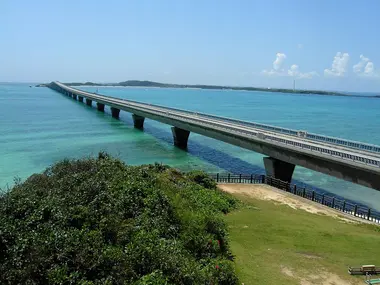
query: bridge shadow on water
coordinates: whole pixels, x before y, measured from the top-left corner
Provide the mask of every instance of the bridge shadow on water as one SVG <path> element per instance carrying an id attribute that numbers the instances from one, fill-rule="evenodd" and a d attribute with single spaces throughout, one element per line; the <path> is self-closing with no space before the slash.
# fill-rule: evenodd
<path id="1" fill-rule="evenodd" d="M 262 174 L 266 172 L 263 168 L 253 164 L 206 145 L 195 141 L 190 138 L 187 150 L 184 150 L 177 148 L 178 150 L 186 152 L 193 156 L 198 158 L 211 164 L 221 169 L 225 172 L 236 173 L 234 174 L 243 173 Z M 169 144 L 176 148 L 173 144 L 173 138 L 171 132 L 160 129 L 150 125 L 149 125 L 144 128 L 144 132 L 145 132 L 159 140 Z"/>
<path id="2" fill-rule="evenodd" d="M 252 164 L 237 157 L 235 157 L 229 154 L 193 140 L 192 141 L 190 136 L 188 149 L 186 150 L 176 149 L 188 153 L 223 170 L 222 172 L 226 172 L 236 174 L 265 174 L 265 168 Z M 143 132 L 148 134 L 160 141 L 168 144 L 173 145 L 173 139 L 169 124 L 167 130 L 158 128 L 149 123 L 149 121 L 145 123 L 143 131 L 136 129 L 136 132 Z M 109 111 L 102 112 L 96 111 L 96 105 L 91 107 L 98 117 L 106 119 L 106 120 L 112 128 L 119 128 L 121 124 L 126 124 L 132 128 L 133 128 L 133 121 L 130 114 L 126 112 L 122 112 L 119 119 L 112 119 Z M 356 204 L 360 206 L 368 206 L 357 201 L 347 199 L 339 195 L 322 188 L 297 180 L 292 180 L 292 183 L 297 185 L 299 187 L 304 187 L 315 190 L 318 193 L 327 195 Z M 92 109 L 84 103 L 76 102 L 88 110 Z"/>
<path id="3" fill-rule="evenodd" d="M 149 122 L 145 122 L 143 131 L 135 129 L 136 132 L 143 132 L 152 136 L 156 139 L 167 144 L 171 145 L 179 151 L 183 151 L 188 153 L 223 170 L 223 172 L 228 172 L 237 174 L 240 173 L 264 174 L 265 170 L 261 167 L 250 163 L 204 144 L 194 141 L 189 138 L 189 145 L 187 150 L 183 150 L 174 146 L 169 124 L 165 129 L 158 128 L 151 124 Z M 96 110 L 96 105 L 91 107 L 83 103 L 72 100 L 75 102 L 83 106 L 83 108 L 94 112 L 97 117 L 102 118 L 110 125 L 110 127 L 118 129 L 121 123 L 133 128 L 133 121 L 130 114 L 126 112 L 121 112 L 119 119 L 111 118 L 111 113 L 106 109 L 104 113 Z M 68 99 L 72 99 L 68 97 Z"/>

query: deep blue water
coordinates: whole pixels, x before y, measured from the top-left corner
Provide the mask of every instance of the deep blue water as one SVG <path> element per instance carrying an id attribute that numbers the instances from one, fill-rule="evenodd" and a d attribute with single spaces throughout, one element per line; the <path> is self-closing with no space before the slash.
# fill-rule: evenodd
<path id="1" fill-rule="evenodd" d="M 120 120 L 115 120 L 110 116 L 108 107 L 105 114 L 46 88 L 29 88 L 29 84 L 0 84 L 0 187 L 12 186 L 14 176 L 24 179 L 33 173 L 41 171 L 53 163 L 64 158 L 72 158 L 95 155 L 100 151 L 106 151 L 133 165 L 145 163 L 161 162 L 185 170 L 200 168 L 210 172 L 227 171 L 239 173 L 264 173 L 262 159 L 262 155 L 195 134 L 191 133 L 187 152 L 176 148 L 172 144 L 170 126 L 146 119 L 144 131 L 134 130 L 130 113 L 121 112 Z M 352 98 L 344 97 L 257 92 L 185 89 L 130 88 L 99 87 L 99 93 L 117 97 L 242 119 L 366 142 L 380 145 L 380 99 L 370 98 Z M 380 192 L 353 184 L 296 166 L 294 179 L 325 190 L 352 200 L 360 201 L 380 211 Z M 94 91 L 97 88 L 81 87 L 85 90 Z"/>

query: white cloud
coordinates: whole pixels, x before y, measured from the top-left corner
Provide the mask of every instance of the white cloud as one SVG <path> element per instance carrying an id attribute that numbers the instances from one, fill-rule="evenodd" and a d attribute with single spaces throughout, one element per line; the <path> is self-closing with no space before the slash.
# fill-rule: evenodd
<path id="1" fill-rule="evenodd" d="M 292 65 L 288 71 L 284 70 L 283 65 L 286 58 L 286 55 L 283 53 L 278 53 L 277 52 L 275 61 L 273 63 L 273 69 L 270 70 L 264 69 L 261 73 L 268 76 L 289 76 L 300 79 L 310 79 L 315 76 L 319 76 L 317 72 L 313 71 L 311 72 L 303 73 L 299 71 L 299 66 L 295 64 Z"/>
<path id="2" fill-rule="evenodd" d="M 284 70 L 282 67 L 284 62 L 286 58 L 286 55 L 283 53 L 278 52 L 276 55 L 276 58 L 273 63 L 273 69 L 269 70 L 264 69 L 262 72 L 262 74 L 269 76 L 280 75 L 278 76 L 285 75 L 287 74 L 284 74 Z"/>
<path id="3" fill-rule="evenodd" d="M 310 79 L 316 76 L 320 76 L 319 75 L 318 73 L 314 71 L 310 72 L 302 73 L 299 71 L 299 66 L 295 64 L 293 64 L 288 71 L 288 75 L 299 79 Z"/>
<path id="4" fill-rule="evenodd" d="M 276 56 L 276 58 L 274 62 L 273 61 L 273 66 L 274 70 L 281 70 L 281 68 L 285 59 L 286 59 L 286 55 L 283 53 L 277 53 Z"/>
<path id="5" fill-rule="evenodd" d="M 363 68 L 366 64 L 368 61 L 369 63 L 369 58 L 364 57 L 364 55 L 360 55 L 360 59 L 359 63 L 358 63 L 353 66 L 353 71 L 356 73 L 361 73 Z"/>
<path id="6" fill-rule="evenodd" d="M 274 75 L 279 75 L 279 73 L 274 70 L 268 70 L 264 69 L 261 73 L 265 75 L 271 76 Z"/>
<path id="7" fill-rule="evenodd" d="M 298 65 L 294 64 L 293 64 L 288 71 L 288 75 L 291 76 L 298 76 L 299 74 L 299 69 Z"/>
<path id="8" fill-rule="evenodd" d="M 360 76 L 375 77 L 380 77 L 380 74 L 376 73 L 374 63 L 370 61 L 371 60 L 363 55 L 360 55 L 360 61 L 352 67 L 354 72 L 355 73 Z"/>
<path id="9" fill-rule="evenodd" d="M 350 58 L 348 53 L 344 53 L 338 52 L 337 53 L 333 60 L 331 69 L 325 69 L 324 72 L 325 76 L 332 76 L 339 77 L 343 77 L 347 70 L 347 66 Z"/>
<path id="10" fill-rule="evenodd" d="M 298 77 L 300 79 L 313 79 L 311 78 L 316 77 L 320 75 L 315 71 L 310 71 L 312 72 L 300 73 Z"/>
<path id="11" fill-rule="evenodd" d="M 368 62 L 365 67 L 364 69 L 364 73 L 368 75 L 374 75 L 374 66 L 373 62 Z"/>

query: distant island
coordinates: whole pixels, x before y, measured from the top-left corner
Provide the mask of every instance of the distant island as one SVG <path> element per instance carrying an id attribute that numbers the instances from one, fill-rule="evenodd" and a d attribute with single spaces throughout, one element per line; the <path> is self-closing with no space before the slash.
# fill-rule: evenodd
<path id="1" fill-rule="evenodd" d="M 331 91 L 313 90 L 309 90 L 297 89 L 297 90 L 281 88 L 273 88 L 251 87 L 222 86 L 218 85 L 207 85 L 175 84 L 162 83 L 151 81 L 134 80 L 130 80 L 117 83 L 101 83 L 87 82 L 83 83 L 79 82 L 74 82 L 62 83 L 69 86 L 103 86 L 126 87 L 143 87 L 166 88 L 188 88 L 197 89 L 220 90 L 226 90 L 249 91 L 276 92 L 286 93 L 309 94 L 317 95 L 340 96 L 358 97 L 375 98 L 380 98 L 380 95 L 352 95 L 340 92 Z M 45 87 L 49 84 L 39 84 L 35 87 Z"/>

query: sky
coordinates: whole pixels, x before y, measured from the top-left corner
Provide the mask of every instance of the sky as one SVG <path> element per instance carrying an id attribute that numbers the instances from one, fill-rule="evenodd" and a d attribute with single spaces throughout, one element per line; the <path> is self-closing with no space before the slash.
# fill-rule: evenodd
<path id="1" fill-rule="evenodd" d="M 380 0 L 333 0 L 151 0 L 113 0 L 105 1 L 83 0 L 0 0 L 0 82 L 49 82 L 55 80 L 66 82 L 70 81 L 117 82 L 128 80 L 148 80 L 171 83 L 293 88 L 293 79 L 297 88 L 367 92 L 380 92 L 380 39 L 379 35 L 380 21 Z"/>

